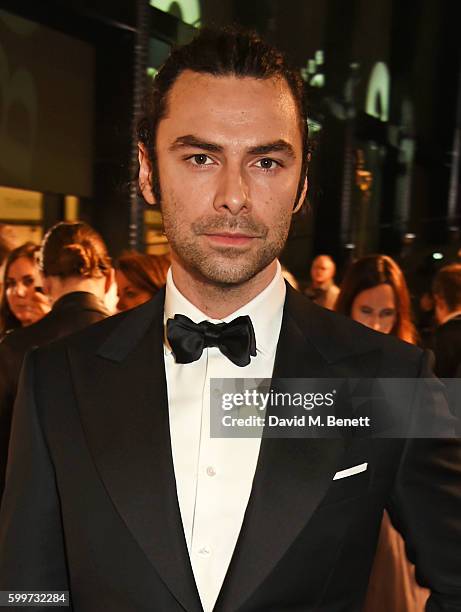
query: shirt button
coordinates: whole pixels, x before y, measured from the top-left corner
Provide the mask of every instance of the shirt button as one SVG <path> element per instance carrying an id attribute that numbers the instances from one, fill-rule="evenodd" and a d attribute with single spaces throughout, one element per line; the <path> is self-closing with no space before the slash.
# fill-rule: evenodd
<path id="1" fill-rule="evenodd" d="M 198 550 L 198 554 L 203 557 L 207 557 L 211 554 L 211 550 L 208 547 L 204 546 Z"/>
<path id="2" fill-rule="evenodd" d="M 208 476 L 212 477 L 216 475 L 216 471 L 215 470 L 212 466 L 208 466 L 206 469 L 206 472 Z"/>

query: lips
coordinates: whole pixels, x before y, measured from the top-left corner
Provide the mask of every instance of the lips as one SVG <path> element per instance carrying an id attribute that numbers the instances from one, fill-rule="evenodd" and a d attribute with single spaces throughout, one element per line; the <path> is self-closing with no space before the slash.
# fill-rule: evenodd
<path id="1" fill-rule="evenodd" d="M 230 246 L 241 246 L 249 244 L 253 240 L 258 237 L 257 236 L 239 233 L 208 233 L 204 235 L 213 242 L 223 245 Z"/>

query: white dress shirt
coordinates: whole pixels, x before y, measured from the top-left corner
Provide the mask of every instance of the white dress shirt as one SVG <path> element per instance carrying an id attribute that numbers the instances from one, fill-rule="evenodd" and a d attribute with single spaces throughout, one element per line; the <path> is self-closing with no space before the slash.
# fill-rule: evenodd
<path id="1" fill-rule="evenodd" d="M 169 408 L 169 418 L 173 459 L 178 499 L 187 546 L 196 583 L 205 612 L 212 611 L 223 582 L 239 535 L 250 494 L 260 447 L 260 438 L 210 438 L 210 378 L 271 378 L 281 325 L 286 290 L 279 263 L 276 273 L 270 284 L 252 301 L 221 321 L 210 319 L 185 298 L 175 286 L 170 268 L 167 279 L 165 303 L 165 321 L 177 314 L 185 315 L 197 323 L 207 319 L 213 322 L 228 322 L 241 315 L 250 315 L 254 327 L 257 353 L 248 366 L 240 367 L 234 364 L 215 347 L 205 348 L 200 359 L 189 364 L 177 364 L 166 340 L 164 352 Z"/>

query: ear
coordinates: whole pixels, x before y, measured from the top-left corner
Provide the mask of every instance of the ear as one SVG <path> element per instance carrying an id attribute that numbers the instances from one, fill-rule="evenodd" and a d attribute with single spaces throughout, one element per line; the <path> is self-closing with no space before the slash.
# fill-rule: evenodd
<path id="1" fill-rule="evenodd" d="M 152 167 L 148 157 L 146 149 L 143 143 L 138 143 L 139 176 L 138 175 L 139 188 L 145 200 L 149 204 L 154 205 L 157 203 L 152 191 Z"/>
<path id="2" fill-rule="evenodd" d="M 307 194 L 308 188 L 308 180 L 306 176 L 304 183 L 302 191 L 300 196 L 292 212 L 293 215 L 298 212 L 301 208 L 303 204 Z"/>

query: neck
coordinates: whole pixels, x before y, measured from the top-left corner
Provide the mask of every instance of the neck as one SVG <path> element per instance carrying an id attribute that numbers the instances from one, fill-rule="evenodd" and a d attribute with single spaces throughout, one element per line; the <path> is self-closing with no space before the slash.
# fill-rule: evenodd
<path id="1" fill-rule="evenodd" d="M 86 292 L 91 293 L 100 299 L 104 299 L 105 278 L 87 278 L 83 279 L 79 278 L 73 278 L 61 279 L 58 277 L 48 277 L 48 293 L 54 303 L 60 298 L 70 293 L 77 292 Z"/>
<path id="2" fill-rule="evenodd" d="M 271 264 L 248 281 L 238 285 L 222 286 L 213 284 L 206 280 L 192 275 L 176 261 L 172 262 L 172 272 L 174 284 L 184 297 L 211 319 L 223 319 L 247 304 L 264 290 L 273 279 L 277 268 L 277 263 L 275 259 Z"/>
<path id="3" fill-rule="evenodd" d="M 333 281 L 331 279 L 326 281 L 318 283 L 319 282 L 313 282 L 312 285 L 313 288 L 322 289 L 326 289 L 331 285 Z"/>

